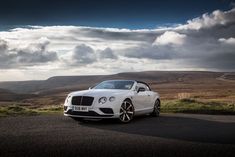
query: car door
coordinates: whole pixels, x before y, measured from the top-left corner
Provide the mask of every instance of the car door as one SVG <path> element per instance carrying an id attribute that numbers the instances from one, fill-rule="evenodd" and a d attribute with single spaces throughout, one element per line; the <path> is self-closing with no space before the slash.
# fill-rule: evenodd
<path id="1" fill-rule="evenodd" d="M 147 107 L 148 107 L 148 98 L 147 91 L 142 91 L 138 92 L 138 88 L 142 87 L 144 88 L 143 84 L 139 83 L 138 83 L 136 87 L 136 89 L 135 94 L 133 98 L 135 109 L 136 112 L 141 112 L 143 110 Z"/>
<path id="2" fill-rule="evenodd" d="M 155 96 L 153 92 L 149 89 L 149 87 L 145 85 L 147 98 L 146 99 L 146 107 L 148 108 L 152 108 L 154 104 L 154 103 L 155 99 L 154 101 Z"/>

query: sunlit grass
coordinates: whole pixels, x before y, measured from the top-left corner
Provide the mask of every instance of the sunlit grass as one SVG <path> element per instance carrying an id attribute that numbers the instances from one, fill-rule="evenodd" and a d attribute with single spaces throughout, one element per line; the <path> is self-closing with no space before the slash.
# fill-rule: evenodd
<path id="1" fill-rule="evenodd" d="M 40 108 L 32 108 L 34 109 L 27 107 L 14 104 L 13 105 L 5 106 L 0 107 L 0 117 L 11 116 L 17 116 L 24 115 L 28 116 L 44 114 L 45 114 L 62 113 L 63 109 L 62 110 L 62 106 L 48 106 Z"/>
<path id="2" fill-rule="evenodd" d="M 186 113 L 207 114 L 230 114 L 235 115 L 235 104 L 233 103 L 229 103 L 213 101 L 203 101 L 195 99 L 189 98 L 182 98 L 184 99 L 166 100 L 162 100 L 161 103 L 161 112 L 166 113 Z M 12 103 L 14 104 L 9 104 L 0 107 L 0 117 L 13 116 L 22 116 L 20 115 L 29 116 L 47 114 L 62 114 L 63 112 L 63 106 L 61 105 L 50 105 L 38 107 L 34 107 L 25 105 L 21 103 Z"/>
<path id="3" fill-rule="evenodd" d="M 211 101 L 207 102 L 203 102 L 193 99 L 182 99 L 178 100 L 172 100 L 166 101 L 168 100 L 162 101 L 161 110 L 163 112 L 182 113 L 190 113 L 209 114 L 235 114 L 235 104 L 224 103 Z"/>

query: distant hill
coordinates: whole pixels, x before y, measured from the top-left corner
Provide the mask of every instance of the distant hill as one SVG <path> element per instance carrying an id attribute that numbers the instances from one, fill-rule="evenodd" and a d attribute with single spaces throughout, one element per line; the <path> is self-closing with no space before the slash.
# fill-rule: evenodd
<path id="1" fill-rule="evenodd" d="M 147 71 L 143 72 L 134 72 L 120 73 L 112 75 L 103 75 L 81 76 L 58 76 L 52 77 L 46 80 L 34 81 L 26 81 L 4 82 L 0 82 L 0 88 L 9 90 L 16 93 L 25 93 L 29 94 L 30 93 L 39 94 L 58 91 L 67 91 L 87 88 L 95 84 L 104 80 L 115 79 L 131 79 L 145 81 L 149 83 L 155 83 L 160 84 L 164 83 L 183 82 L 191 81 L 201 79 L 205 79 L 216 78 L 224 74 L 223 73 L 215 72 L 195 72 L 185 71 L 187 72 L 181 71 Z"/>
<path id="2" fill-rule="evenodd" d="M 17 94 L 8 90 L 4 89 L 1 89 L 0 87 L 0 100 L 3 101 L 10 101 L 14 100 L 14 101 L 28 98 L 32 97 L 35 95 L 29 94 Z"/>

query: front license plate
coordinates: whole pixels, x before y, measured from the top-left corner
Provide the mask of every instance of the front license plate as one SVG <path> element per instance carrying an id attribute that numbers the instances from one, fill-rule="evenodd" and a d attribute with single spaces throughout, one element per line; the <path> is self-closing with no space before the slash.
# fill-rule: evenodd
<path id="1" fill-rule="evenodd" d="M 84 106 L 73 106 L 73 111 L 87 112 L 88 112 L 88 107 Z"/>

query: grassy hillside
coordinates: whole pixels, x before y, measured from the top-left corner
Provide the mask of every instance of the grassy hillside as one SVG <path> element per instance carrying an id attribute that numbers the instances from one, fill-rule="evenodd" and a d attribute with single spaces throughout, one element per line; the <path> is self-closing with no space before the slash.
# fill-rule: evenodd
<path id="1" fill-rule="evenodd" d="M 9 106 L 19 106 L 26 110 L 21 111 L 34 111 L 43 108 L 47 108 L 51 106 L 61 106 L 63 103 L 66 96 L 69 92 L 85 89 L 104 80 L 113 79 L 131 79 L 144 81 L 150 84 L 151 88 L 159 93 L 161 97 L 164 112 L 168 112 L 213 113 L 234 113 L 233 107 L 235 103 L 235 73 L 205 72 L 185 72 L 181 71 L 177 72 L 151 71 L 143 72 L 121 73 L 113 75 L 82 76 L 58 76 L 50 78 L 46 80 L 36 81 L 4 82 L 0 82 L 0 106 L 3 112 L 7 111 Z M 187 102 L 181 100 L 183 100 L 194 100 Z"/>
<path id="2" fill-rule="evenodd" d="M 0 101 L 14 101 L 30 98 L 35 97 L 35 95 L 31 94 L 17 94 L 9 90 L 5 89 L 0 89 Z"/>
<path id="3" fill-rule="evenodd" d="M 58 76 L 52 77 L 46 80 L 36 81 L 27 81 L 5 82 L 0 82 L 0 88 L 6 89 L 16 93 L 41 93 L 49 91 L 54 91 L 61 90 L 59 91 L 65 90 L 63 91 L 82 89 L 86 88 L 104 80 L 113 79 L 131 79 L 145 81 L 152 84 L 177 83 L 175 82 L 186 82 L 201 79 L 199 80 L 210 79 L 214 79 L 224 74 L 223 73 L 207 72 L 174 72 L 154 71 L 149 71 L 145 72 L 137 72 L 121 73 L 113 75 L 105 75 L 83 76 Z"/>

